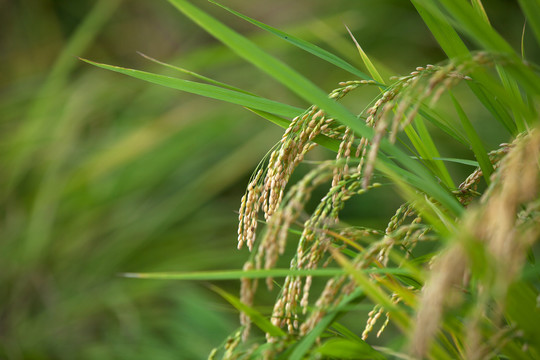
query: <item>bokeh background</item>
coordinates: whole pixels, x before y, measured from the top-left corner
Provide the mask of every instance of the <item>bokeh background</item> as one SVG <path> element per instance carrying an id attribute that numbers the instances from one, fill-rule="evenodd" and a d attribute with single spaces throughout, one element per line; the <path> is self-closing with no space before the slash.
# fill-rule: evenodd
<path id="1" fill-rule="evenodd" d="M 137 51 L 276 100 L 303 107 L 309 105 L 223 47 L 163 0 L 0 0 L 0 359 L 201 359 L 238 327 L 237 313 L 202 283 L 128 279 L 118 275 L 125 272 L 190 271 L 240 268 L 249 254 L 236 250 L 236 210 L 252 170 L 281 135 L 281 130 L 241 108 L 149 84 L 92 67 L 76 57 L 167 74 L 174 74 L 137 55 Z M 324 0 L 222 1 L 225 5 L 320 46 L 361 67 L 361 62 L 343 24 L 347 25 L 385 75 L 406 74 L 418 66 L 441 61 L 445 58 L 412 6 L 403 0 L 328 1 Z M 192 1 L 298 70 L 329 92 L 351 76 L 233 17 L 205 0 Z M 523 19 L 513 1 L 490 1 L 487 10 L 492 22 L 517 49 L 520 45 Z M 392 212 L 397 201 L 389 195 L 386 202 L 355 204 L 349 220 L 372 226 L 384 226 L 384 217 Z M 377 92 L 365 91 L 343 101 L 359 113 Z M 492 148 L 505 139 L 498 129 L 486 128 L 486 140 Z M 217 284 L 232 292 L 239 288 L 233 280 Z M 440 148 L 455 146 L 443 141 Z"/>

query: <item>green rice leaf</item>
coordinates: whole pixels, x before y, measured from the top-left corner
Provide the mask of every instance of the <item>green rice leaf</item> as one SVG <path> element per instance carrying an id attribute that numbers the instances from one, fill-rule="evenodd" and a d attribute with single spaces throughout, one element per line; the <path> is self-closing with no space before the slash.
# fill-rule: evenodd
<path id="1" fill-rule="evenodd" d="M 509 43 L 488 23 L 471 7 L 470 3 L 464 0 L 439 0 L 455 20 L 455 24 L 467 34 L 471 40 L 477 43 L 485 49 L 493 53 L 504 54 L 507 58 L 508 65 L 506 67 L 507 71 L 529 91 L 537 94 L 540 93 L 540 85 L 535 75 L 528 66 L 522 63 L 519 57 Z M 538 15 L 538 1 L 535 6 L 530 7 L 533 16 Z"/>
<path id="2" fill-rule="evenodd" d="M 324 356 L 342 359 L 360 359 L 383 360 L 387 358 L 371 347 L 369 344 L 362 340 L 356 341 L 338 338 L 334 338 L 325 342 L 314 351 Z"/>
<path id="3" fill-rule="evenodd" d="M 457 25 L 469 34 L 471 39 L 479 43 L 485 48 L 492 51 L 513 54 L 514 52 L 513 48 L 499 35 L 483 17 L 479 12 L 474 10 L 470 3 L 464 0 L 439 0 L 440 2 L 456 21 L 456 25 Z"/>
<path id="4" fill-rule="evenodd" d="M 95 66 L 116 72 L 159 85 L 187 92 L 252 108 L 287 117 L 294 117 L 303 112 L 303 109 L 284 104 L 256 96 L 212 85 L 195 82 L 142 71 L 104 64 L 84 59 L 80 59 Z"/>
<path id="5" fill-rule="evenodd" d="M 444 117 L 441 116 L 431 109 L 424 104 L 422 104 L 419 110 L 419 114 L 424 118 L 437 127 L 442 130 L 457 141 L 465 145 L 467 144 L 466 137 L 452 124 Z"/>
<path id="6" fill-rule="evenodd" d="M 348 30 L 349 34 L 353 40 L 362 59 L 364 63 L 364 64 L 375 81 L 379 82 L 380 84 L 384 84 L 384 81 L 382 77 L 376 68 L 362 48 L 348 27 L 347 28 L 347 32 Z"/>
<path id="7" fill-rule="evenodd" d="M 447 56 L 451 59 L 462 59 L 470 56 L 470 52 L 454 28 L 450 24 L 452 20 L 442 13 L 440 9 L 433 4 L 433 2 L 425 0 L 412 0 L 413 4 Z M 491 97 L 485 93 L 485 89 L 495 90 L 497 87 L 493 86 L 488 75 L 480 71 L 474 71 L 471 75 L 474 79 L 484 86 L 484 90 L 483 88 L 474 82 L 467 82 L 470 88 L 482 103 L 505 128 L 512 134 L 516 134 L 516 126 L 504 107 Z M 481 22 L 482 21 L 486 27 L 485 21 L 478 18 Z M 505 97 L 498 96 L 498 99 L 504 99 Z M 475 12 L 471 7 L 470 11 Z"/>
<path id="8" fill-rule="evenodd" d="M 517 128 L 507 110 L 500 102 L 501 97 L 494 98 L 492 94 L 497 94 L 496 91 L 497 86 L 486 86 L 487 83 L 493 84 L 487 76 L 483 76 L 477 71 L 474 76 L 478 83 L 474 82 L 475 81 L 467 82 L 470 88 L 480 101 L 486 108 L 507 130 L 510 134 L 517 135 Z"/>
<path id="9" fill-rule="evenodd" d="M 503 66 L 498 65 L 496 68 L 506 93 L 510 109 L 511 109 L 518 132 L 524 132 L 527 128 L 527 123 L 532 123 L 534 116 L 529 110 L 525 104 L 520 92 L 520 90 L 516 80 L 509 74 Z"/>
<path id="10" fill-rule="evenodd" d="M 279 126 L 284 129 L 288 128 L 291 122 L 290 120 L 281 117 L 264 111 L 246 107 L 246 109 L 263 118 Z"/>
<path id="11" fill-rule="evenodd" d="M 345 326 L 337 322 L 332 323 L 332 328 L 333 328 L 346 338 L 350 340 L 357 341 L 362 340 L 357 334 L 350 330 Z"/>
<path id="12" fill-rule="evenodd" d="M 253 308 L 241 302 L 240 299 L 232 295 L 224 290 L 220 288 L 215 286 L 211 286 L 211 289 L 220 295 L 238 310 L 246 314 L 255 325 L 264 332 L 276 337 L 286 336 L 286 334 L 283 330 L 278 327 L 274 325 L 263 315 L 259 312 Z"/>
<path id="13" fill-rule="evenodd" d="M 339 316 L 342 310 L 346 309 L 353 302 L 363 299 L 365 296 L 361 289 L 358 289 L 347 296 L 334 308 L 329 310 L 326 314 L 313 329 L 296 344 L 290 353 L 285 354 L 286 357 L 280 357 L 280 360 L 302 360 L 317 340 L 324 332 Z"/>
<path id="14" fill-rule="evenodd" d="M 471 4 L 477 13 L 488 23 L 489 23 L 489 19 L 482 3 L 481 0 L 471 0 Z"/>
<path id="15" fill-rule="evenodd" d="M 208 0 L 235 15 L 251 23 L 256 26 L 273 34 L 307 52 L 312 54 L 362 79 L 371 80 L 369 76 L 359 70 L 349 63 L 337 56 L 315 45 L 263 23 L 240 13 L 213 0 Z"/>
<path id="16" fill-rule="evenodd" d="M 490 185 L 490 177 L 494 170 L 490 160 L 479 136 L 466 114 L 463 110 L 459 103 L 452 94 L 450 94 L 454 105 L 461 121 L 463 127 L 469 139 L 470 145 L 483 173 L 486 184 Z"/>
<path id="17" fill-rule="evenodd" d="M 304 276 L 325 277 L 343 275 L 345 270 L 338 268 L 323 268 L 321 269 L 314 269 L 308 270 L 300 269 L 296 270 L 288 269 L 269 269 L 251 270 L 247 271 L 243 270 L 229 270 L 215 271 L 193 272 L 176 272 L 142 273 L 126 273 L 120 275 L 131 278 L 170 280 L 196 280 L 203 281 L 226 280 L 233 280 L 243 278 L 255 279 L 259 278 L 295 276 Z M 361 271 L 367 274 L 391 274 L 410 275 L 408 271 L 396 268 L 369 268 Z"/>
<path id="18" fill-rule="evenodd" d="M 383 291 L 369 276 L 362 271 L 354 267 L 352 263 L 344 256 L 337 251 L 334 250 L 330 252 L 334 258 L 352 278 L 356 281 L 367 297 L 371 299 L 375 304 L 379 304 L 385 308 L 391 315 L 394 320 L 395 324 L 403 330 L 406 330 L 410 324 L 410 320 L 405 312 L 401 310 L 391 301 L 390 296 Z"/>
<path id="19" fill-rule="evenodd" d="M 160 61 L 145 54 L 138 52 L 138 54 L 147 59 L 153 62 L 166 67 L 174 70 L 194 77 L 207 83 L 228 89 L 239 92 L 255 96 L 257 95 L 247 91 L 231 85 L 218 81 L 197 73 L 177 66 Z"/>
<path id="20" fill-rule="evenodd" d="M 301 97 L 306 100 L 308 104 L 315 104 L 347 126 L 353 126 L 363 136 L 371 138 L 374 130 L 370 128 L 358 121 L 357 117 L 340 104 L 328 98 L 327 94 L 305 77 L 298 73 L 290 67 L 279 60 L 266 53 L 255 44 L 248 39 L 231 29 L 185 0 L 169 0 L 175 7 L 198 24 L 208 32 L 226 45 L 238 54 L 280 82 Z"/>
<path id="21" fill-rule="evenodd" d="M 451 26 L 448 18 L 434 5 L 432 1 L 420 0 L 411 0 L 411 1 L 437 41 L 445 53 L 451 58 L 457 58 L 470 55 L 468 49 L 452 26 Z"/>
<path id="22" fill-rule="evenodd" d="M 474 167 L 478 167 L 479 165 L 480 164 L 476 161 L 464 159 L 455 158 L 439 157 L 433 159 L 438 160 L 444 161 L 457 163 Z"/>
<path id="23" fill-rule="evenodd" d="M 530 27 L 531 27 L 539 45 L 540 43 L 540 2 L 537 0 L 518 0 L 523 12 L 526 17 Z"/>
<path id="24" fill-rule="evenodd" d="M 310 81 L 282 62 L 266 53 L 248 39 L 234 31 L 185 0 L 169 0 L 175 7 L 202 27 L 212 35 L 229 47 L 239 55 L 249 61 L 260 69 L 279 81 L 310 104 L 315 104 L 343 124 L 349 127 L 359 135 L 369 139 L 373 137 L 373 129 L 360 122 L 357 117 L 340 104 L 328 98 L 327 94 L 320 89 Z M 395 157 L 398 161 L 412 172 L 420 175 L 421 181 L 420 189 L 425 189 L 434 196 L 452 212 L 459 216 L 463 208 L 452 195 L 444 191 L 428 171 L 421 165 L 412 160 L 405 154 L 387 140 L 382 140 L 380 146 L 382 150 Z"/>
<path id="25" fill-rule="evenodd" d="M 456 187 L 446 167 L 443 162 L 435 159 L 441 156 L 430 134 L 421 118 L 416 118 L 415 121 L 416 128 L 421 141 L 422 146 L 420 148 L 424 151 L 419 153 L 424 159 L 433 161 L 433 165 L 431 167 L 436 175 L 444 182 L 446 186 L 451 188 Z"/>

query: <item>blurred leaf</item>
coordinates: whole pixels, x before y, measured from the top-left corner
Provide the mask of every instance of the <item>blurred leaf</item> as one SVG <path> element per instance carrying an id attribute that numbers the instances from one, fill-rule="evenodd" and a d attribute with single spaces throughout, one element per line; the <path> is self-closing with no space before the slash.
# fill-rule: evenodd
<path id="1" fill-rule="evenodd" d="M 149 82 L 178 90 L 184 91 L 240 105 L 288 117 L 295 117 L 305 110 L 267 99 L 212 85 L 204 84 L 147 72 L 99 63 L 84 59 L 80 59 L 95 66 L 123 74 Z"/>
<path id="2" fill-rule="evenodd" d="M 246 314 L 255 325 L 260 328 L 264 332 L 277 337 L 286 336 L 286 333 L 281 329 L 272 324 L 266 317 L 253 308 L 241 302 L 238 298 L 219 288 L 215 286 L 211 286 L 211 289 L 217 293 L 230 303 L 236 308 L 240 311 Z"/>
<path id="3" fill-rule="evenodd" d="M 385 310 L 389 312 L 398 326 L 404 331 L 410 326 L 410 320 L 407 314 L 401 310 L 390 300 L 390 296 L 383 291 L 375 282 L 360 270 L 355 268 L 352 263 L 337 251 L 333 250 L 331 252 L 333 257 L 343 268 L 356 281 L 367 297 L 371 299 L 374 304 L 379 304 L 385 308 Z"/>
<path id="4" fill-rule="evenodd" d="M 365 296 L 362 289 L 356 289 L 354 292 L 348 295 L 334 307 L 328 310 L 325 315 L 312 330 L 301 339 L 283 355 L 278 358 L 281 360 L 302 360 L 323 333 L 350 304 L 361 300 L 365 298 Z"/>
<path id="5" fill-rule="evenodd" d="M 460 119 L 463 127 L 469 139 L 469 143 L 482 170 L 483 174 L 486 184 L 490 185 L 490 177 L 494 170 L 485 148 L 478 134 L 464 111 L 459 103 L 452 94 L 450 94 L 452 101 Z"/>
<path id="6" fill-rule="evenodd" d="M 364 341 L 354 341 L 346 339 L 341 339 L 337 338 L 335 339 L 331 339 L 325 342 L 315 350 L 322 355 L 342 359 L 360 359 L 383 360 L 387 358 L 375 350 L 368 344 Z"/>
<path id="7" fill-rule="evenodd" d="M 322 277 L 343 275 L 344 270 L 340 268 L 330 268 L 303 270 L 279 269 L 275 268 L 273 269 L 247 270 L 229 270 L 217 271 L 195 272 L 181 272 L 159 273 L 125 273 L 120 275 L 127 277 L 134 278 L 153 279 L 176 280 L 227 280 L 245 278 L 253 279 L 258 278 L 296 276 L 324 276 Z M 368 268 L 361 271 L 368 274 L 393 274 L 408 275 L 408 271 L 398 268 Z"/>
<path id="8" fill-rule="evenodd" d="M 524 14 L 533 31 L 537 41 L 537 44 L 540 44 L 540 2 L 536 0 L 518 0 Z"/>
<path id="9" fill-rule="evenodd" d="M 506 300 L 505 310 L 511 320 L 517 324 L 519 324 L 519 328 L 524 331 L 524 336 L 528 344 L 536 349 L 536 352 L 540 354 L 540 327 L 537 325 L 540 324 L 540 310 L 538 306 L 538 302 L 539 294 L 538 290 L 529 284 L 521 281 L 518 281 L 511 285 L 507 292 L 508 296 Z"/>
<path id="10" fill-rule="evenodd" d="M 198 79 L 213 85 L 224 88 L 234 91 L 243 93 L 254 96 L 258 96 L 257 95 L 239 88 L 210 78 L 192 71 L 160 61 L 140 52 L 137 53 L 147 59 L 153 62 L 163 66 L 194 77 Z"/>

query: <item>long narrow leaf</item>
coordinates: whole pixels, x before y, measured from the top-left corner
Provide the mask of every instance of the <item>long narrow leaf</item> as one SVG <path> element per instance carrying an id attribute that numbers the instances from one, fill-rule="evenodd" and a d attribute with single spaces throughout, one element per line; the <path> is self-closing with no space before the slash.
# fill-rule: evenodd
<path id="1" fill-rule="evenodd" d="M 210 78 L 192 71 L 176 66 L 158 60 L 140 52 L 138 54 L 149 60 L 158 64 L 166 67 L 180 72 L 194 77 L 207 83 L 231 90 L 243 93 L 250 95 L 257 96 L 252 93 L 239 88 Z"/>
<path id="2" fill-rule="evenodd" d="M 172 272 L 150 273 L 125 273 L 120 275 L 125 277 L 147 279 L 174 280 L 198 280 L 202 281 L 221 280 L 231 280 L 243 278 L 253 279 L 271 277 L 302 276 L 324 277 L 342 275 L 344 274 L 344 270 L 340 268 L 324 268 L 322 269 L 301 270 L 281 269 L 272 269 L 250 270 L 249 271 L 239 270 L 208 271 L 202 272 Z M 361 271 L 367 274 L 388 274 L 411 275 L 406 270 L 395 268 L 369 268 Z"/>
<path id="3" fill-rule="evenodd" d="M 427 152 L 427 155 L 423 157 L 428 159 L 433 160 L 434 164 L 435 172 L 440 179 L 449 187 L 451 188 L 455 187 L 454 183 L 452 179 L 448 170 L 445 165 L 442 161 L 434 160 L 441 156 L 428 130 L 424 123 L 423 119 L 417 118 L 415 121 L 416 128 L 419 135 Z"/>
<path id="4" fill-rule="evenodd" d="M 456 21 L 455 22 L 461 29 L 469 35 L 470 39 L 477 43 L 485 49 L 495 53 L 504 54 L 507 58 L 509 64 L 505 68 L 529 91 L 538 94 L 540 93 L 540 84 L 531 69 L 523 64 L 511 45 L 487 23 L 482 18 L 471 6 L 470 3 L 464 0 L 439 0 Z M 427 0 L 420 0 L 425 2 Z"/>
<path id="5" fill-rule="evenodd" d="M 287 117 L 293 117 L 298 115 L 304 111 L 303 109 L 284 104 L 278 102 L 228 89 L 212 85 L 195 82 L 137 70 L 108 65 L 84 59 L 80 59 L 86 62 L 105 69 L 120 73 L 152 83 L 175 89 L 184 91 L 248 107 Z"/>
<path id="6" fill-rule="evenodd" d="M 369 58 L 360 45 L 348 27 L 347 26 L 347 30 L 353 41 L 361 57 L 364 64 L 375 81 L 377 81 L 382 84 L 384 84 L 384 81 L 382 77 L 378 71 Z"/>
<path id="7" fill-rule="evenodd" d="M 311 104 L 315 104 L 342 123 L 352 129 L 358 134 L 366 138 L 371 139 L 373 135 L 373 129 L 358 121 L 357 117 L 340 104 L 331 99 L 320 89 L 307 79 L 282 62 L 266 53 L 248 39 L 234 31 L 185 0 L 169 0 L 174 6 L 239 55 L 252 63 L 260 69 L 270 75 Z M 426 169 L 421 165 L 415 162 L 390 142 L 383 140 L 380 147 L 384 151 L 393 156 L 403 165 L 413 172 L 420 175 L 422 182 L 421 188 L 425 189 L 434 196 L 437 192 L 437 199 L 456 215 L 460 214 L 463 209 L 456 199 L 448 193 L 441 192 L 441 188 Z"/>
<path id="8" fill-rule="evenodd" d="M 233 14 L 275 35 L 305 51 L 306 51 L 354 75 L 366 80 L 371 80 L 370 77 L 347 62 L 339 57 L 311 43 L 284 32 L 240 13 L 217 2 L 212 0 L 209 1 L 219 6 Z"/>
<path id="9" fill-rule="evenodd" d="M 380 288 L 372 282 L 372 280 L 361 271 L 355 268 L 351 262 L 340 253 L 332 249 L 331 253 L 333 257 L 343 268 L 358 284 L 363 290 L 367 297 L 371 299 L 375 304 L 379 304 L 383 307 L 390 313 L 396 324 L 401 330 L 405 331 L 410 325 L 410 320 L 405 312 L 397 308 L 397 306 L 393 303 L 388 295 Z"/>
<path id="10" fill-rule="evenodd" d="M 540 44 L 540 2 L 537 0 L 518 0 L 523 12 L 527 16 L 527 20 L 533 31 L 536 38 L 538 44 Z"/>
<path id="11" fill-rule="evenodd" d="M 462 59 L 470 56 L 470 52 L 455 30 L 450 24 L 450 19 L 438 8 L 434 5 L 432 1 L 422 0 L 411 0 L 411 1 L 441 47 L 450 59 Z M 489 96 L 486 95 L 484 90 L 479 85 L 474 82 L 467 82 L 470 88 L 482 103 L 501 124 L 512 134 L 516 134 L 516 128 L 506 110 L 499 103 Z M 492 83 L 487 75 L 479 71 L 474 71 L 472 77 L 486 88 L 492 91 L 498 89 Z M 505 97 L 498 96 L 498 99 L 504 99 Z"/>
<path id="12" fill-rule="evenodd" d="M 486 151 L 479 136 L 465 113 L 456 99 L 452 95 L 451 97 L 453 102 L 462 124 L 469 138 L 470 145 L 479 163 L 482 170 L 483 174 L 485 180 L 488 185 L 490 184 L 490 177 L 493 172 L 493 167 L 490 161 Z"/>
<path id="13" fill-rule="evenodd" d="M 445 53 L 451 58 L 457 58 L 469 55 L 469 51 L 457 33 L 450 24 L 446 16 L 434 5 L 432 1 L 414 0 L 410 0 L 416 9 Z"/>
<path id="14" fill-rule="evenodd" d="M 246 314 L 255 325 L 260 328 L 264 332 L 276 337 L 285 336 L 286 334 L 282 329 L 274 325 L 264 316 L 259 312 L 253 308 L 241 302 L 237 297 L 230 294 L 224 290 L 220 288 L 215 286 L 211 286 L 211 289 L 220 295 L 232 305 L 240 311 Z"/>
<path id="15" fill-rule="evenodd" d="M 360 288 L 343 299 L 336 308 L 330 310 L 327 313 L 312 330 L 297 343 L 291 353 L 287 355 L 286 360 L 302 360 L 317 340 L 323 333 L 335 320 L 340 314 L 342 309 L 346 308 L 351 303 L 359 298 L 365 297 L 362 290 Z"/>

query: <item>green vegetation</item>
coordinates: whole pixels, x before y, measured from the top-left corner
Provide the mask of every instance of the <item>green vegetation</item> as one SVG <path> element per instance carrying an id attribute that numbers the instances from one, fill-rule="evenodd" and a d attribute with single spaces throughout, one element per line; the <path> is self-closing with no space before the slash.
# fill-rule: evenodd
<path id="1" fill-rule="evenodd" d="M 540 275 L 536 261 L 540 231 L 538 98 L 540 94 L 540 74 L 536 63 L 540 41 L 540 3 L 533 0 L 487 5 L 478 0 L 374 1 L 371 7 L 343 2 L 292 26 L 274 27 L 251 17 L 249 10 L 228 4 L 175 0 L 163 1 L 157 18 L 166 25 L 188 18 L 219 41 L 218 45 L 196 31 L 194 43 L 202 44 L 165 63 L 151 52 L 132 67 L 152 67 L 147 71 L 108 65 L 107 48 L 90 47 L 99 33 L 108 34 L 105 22 L 130 5 L 99 0 L 69 38 L 47 77 L 25 81 L 9 80 L 10 90 L 1 103 L 5 126 L 1 199 L 3 205 L 2 282 L 0 356 L 10 359 L 93 358 L 338 359 L 540 359 Z M 192 34 L 195 28 L 183 21 L 181 29 Z M 432 41 L 429 51 L 413 41 Z M 360 10 L 371 11 L 369 19 L 360 18 Z M 238 228 L 237 252 L 234 242 L 236 217 Z M 300 4 L 315 13 L 316 5 Z M 513 20 L 499 27 L 502 18 Z"/>

